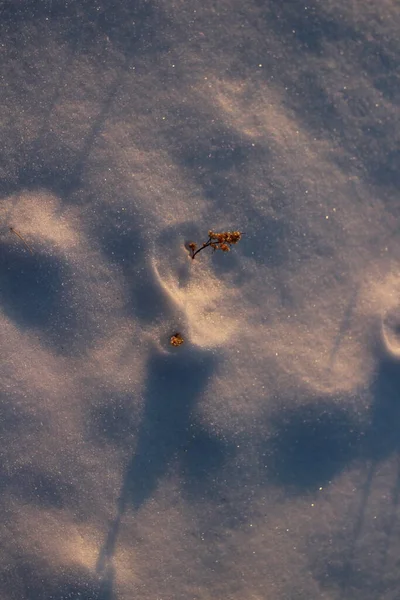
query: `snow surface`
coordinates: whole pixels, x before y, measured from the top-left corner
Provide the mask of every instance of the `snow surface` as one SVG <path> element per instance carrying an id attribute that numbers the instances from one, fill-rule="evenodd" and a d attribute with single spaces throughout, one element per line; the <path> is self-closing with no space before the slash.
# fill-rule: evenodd
<path id="1" fill-rule="evenodd" d="M 399 551 L 400 219 L 399 185 L 400 11 L 397 0 L 310 1 L 175 1 L 171 0 L 51 2 L 3 2 L 1 17 L 1 76 L 0 333 L 2 354 L 0 385 L 1 470 L 0 595 L 3 600 L 71 599 L 90 600 L 283 600 L 318 599 L 393 600 L 400 597 Z M 244 237 L 227 253 L 206 249 L 191 260 L 186 244 L 206 242 L 209 231 L 241 230 Z M 175 348 L 168 341 L 178 331 L 185 343 Z"/>

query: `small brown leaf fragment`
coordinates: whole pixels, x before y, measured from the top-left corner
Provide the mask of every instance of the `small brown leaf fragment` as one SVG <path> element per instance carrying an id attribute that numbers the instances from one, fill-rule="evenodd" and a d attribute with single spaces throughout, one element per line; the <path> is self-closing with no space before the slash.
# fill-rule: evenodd
<path id="1" fill-rule="evenodd" d="M 184 339 L 183 338 L 179 332 L 178 332 L 171 336 L 170 340 L 170 344 L 173 346 L 177 347 L 183 344 L 184 343 Z"/>
<path id="2" fill-rule="evenodd" d="M 190 255 L 193 259 L 193 257 L 196 252 L 197 248 L 197 244 L 193 242 L 189 242 L 185 244 L 187 249 L 189 249 Z"/>

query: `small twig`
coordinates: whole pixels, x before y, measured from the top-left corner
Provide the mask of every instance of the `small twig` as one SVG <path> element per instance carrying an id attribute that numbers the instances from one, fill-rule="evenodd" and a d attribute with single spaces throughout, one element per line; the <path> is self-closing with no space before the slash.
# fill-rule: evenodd
<path id="1" fill-rule="evenodd" d="M 188 244 L 191 253 L 191 257 L 193 260 L 199 252 L 207 247 L 212 247 L 215 252 L 216 249 L 220 249 L 225 252 L 229 252 L 231 244 L 236 244 L 241 238 L 244 232 L 235 231 L 231 232 L 229 231 L 221 233 L 216 233 L 211 230 L 208 233 L 209 237 L 207 242 L 203 243 L 201 247 L 197 249 L 197 245 L 193 242 Z"/>
<path id="2" fill-rule="evenodd" d="M 28 250 L 32 255 L 34 254 L 33 251 L 28 244 L 24 239 L 13 227 L 9 227 L 10 232 L 16 235 L 23 243 Z"/>
<path id="3" fill-rule="evenodd" d="M 194 249 L 195 248 L 191 247 L 192 251 L 192 259 L 194 259 L 196 255 L 197 254 L 202 250 L 207 247 L 211 245 L 211 238 L 208 238 L 210 239 L 199 248 L 195 251 L 193 251 Z"/>

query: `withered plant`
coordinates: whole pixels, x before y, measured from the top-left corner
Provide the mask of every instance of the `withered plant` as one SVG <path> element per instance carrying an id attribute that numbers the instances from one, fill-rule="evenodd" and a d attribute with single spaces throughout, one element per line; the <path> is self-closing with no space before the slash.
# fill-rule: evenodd
<path id="1" fill-rule="evenodd" d="M 194 259 L 197 254 L 204 249 L 210 246 L 214 251 L 218 249 L 222 250 L 224 252 L 230 251 L 230 246 L 237 243 L 241 238 L 244 232 L 236 231 L 230 231 L 219 233 L 210 230 L 208 233 L 209 238 L 208 238 L 207 242 L 203 243 L 201 247 L 198 248 L 196 243 L 190 242 L 188 245 L 191 254 L 191 258 Z"/>

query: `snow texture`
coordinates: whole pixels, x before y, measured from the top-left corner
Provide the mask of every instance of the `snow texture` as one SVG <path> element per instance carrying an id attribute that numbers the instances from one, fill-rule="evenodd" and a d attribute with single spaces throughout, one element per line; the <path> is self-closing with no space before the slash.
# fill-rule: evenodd
<path id="1" fill-rule="evenodd" d="M 400 403 L 400 204 L 399 197 L 400 9 L 397 0 L 258 1 L 86 0 L 5 0 L 1 3 L 0 320 L 0 402 L 1 460 L 0 595 L 3 600 L 349 600 L 399 599 Z M 207 248 L 191 260 L 188 243 L 206 243 L 209 231 L 243 231 L 242 239 L 227 252 Z M 185 342 L 175 347 L 169 341 L 178 332 Z"/>

